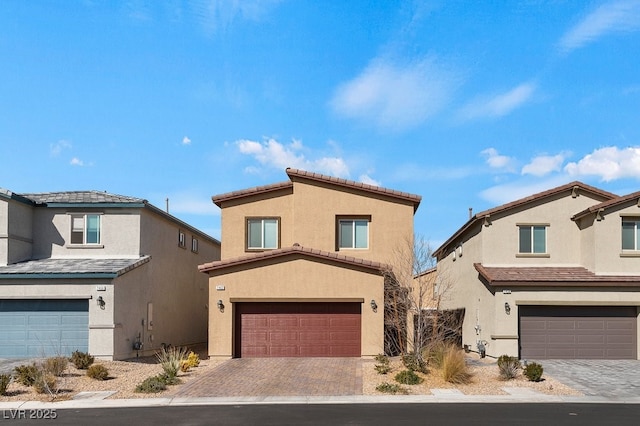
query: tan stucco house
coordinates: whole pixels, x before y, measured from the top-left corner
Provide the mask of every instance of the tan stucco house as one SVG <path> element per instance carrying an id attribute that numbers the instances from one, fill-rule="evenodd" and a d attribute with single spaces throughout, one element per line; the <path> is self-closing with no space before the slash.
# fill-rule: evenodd
<path id="1" fill-rule="evenodd" d="M 14 358 L 70 354 L 74 350 L 87 351 L 97 357 L 105 359 L 120 359 L 151 354 L 163 344 L 184 345 L 205 342 L 207 338 L 207 311 L 208 289 L 207 277 L 198 272 L 197 265 L 209 260 L 220 258 L 220 245 L 218 241 L 142 199 L 95 191 L 18 194 L 0 188 L 0 358 Z"/>
<path id="2" fill-rule="evenodd" d="M 213 202 L 221 208 L 222 234 L 222 260 L 202 264 L 199 269 L 209 275 L 209 356 L 214 357 L 239 357 L 372 356 L 384 351 L 384 269 L 398 243 L 413 239 L 413 216 L 420 202 L 420 196 L 300 170 L 286 169 L 289 181 L 213 196 Z"/>
<path id="3" fill-rule="evenodd" d="M 450 285 L 453 289 L 445 303 L 451 308 L 465 308 L 463 343 L 472 350 L 482 350 L 493 357 L 506 354 L 526 359 L 571 358 L 638 359 L 640 290 L 640 192 L 621 197 L 576 181 L 474 215 L 436 251 L 439 285 Z"/>

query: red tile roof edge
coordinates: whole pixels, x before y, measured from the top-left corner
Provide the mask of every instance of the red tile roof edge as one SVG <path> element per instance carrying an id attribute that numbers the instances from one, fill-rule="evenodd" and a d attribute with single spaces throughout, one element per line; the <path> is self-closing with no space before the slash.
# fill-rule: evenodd
<path id="1" fill-rule="evenodd" d="M 590 207 L 572 216 L 571 220 L 576 220 L 603 209 L 611 208 L 635 199 L 639 201 L 638 202 L 640 207 L 640 191 L 638 191 L 624 196 L 620 196 L 610 200 L 608 200 Z"/>
<path id="2" fill-rule="evenodd" d="M 284 181 L 282 182 L 249 188 L 241 190 L 229 192 L 213 196 L 212 200 L 219 208 L 223 202 L 244 197 L 249 196 L 271 192 L 279 190 L 293 187 L 293 183 L 290 181 Z"/>
<path id="3" fill-rule="evenodd" d="M 446 247 L 473 225 L 480 220 L 493 214 L 500 213 L 533 202 L 567 191 L 572 191 L 575 187 L 591 193 L 612 200 L 620 197 L 615 194 L 596 188 L 578 181 L 573 182 L 543 191 L 523 198 L 477 213 L 470 219 L 439 247 L 434 252 L 434 256 L 437 256 L 443 252 Z"/>
<path id="4" fill-rule="evenodd" d="M 357 258 L 305 247 L 298 245 L 272 250 L 245 256 L 207 263 L 198 266 L 199 271 L 205 273 L 210 271 L 217 270 L 249 263 L 281 257 L 293 254 L 299 254 L 311 257 L 336 261 L 342 263 L 366 268 L 378 271 L 384 271 L 388 266 L 378 262 L 370 261 L 365 259 Z"/>

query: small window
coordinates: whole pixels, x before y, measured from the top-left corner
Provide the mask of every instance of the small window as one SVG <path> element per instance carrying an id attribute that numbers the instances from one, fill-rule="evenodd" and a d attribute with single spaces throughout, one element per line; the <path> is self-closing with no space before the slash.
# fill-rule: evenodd
<path id="1" fill-rule="evenodd" d="M 338 249 L 368 249 L 369 225 L 370 220 L 365 218 L 360 219 L 338 219 Z"/>
<path id="2" fill-rule="evenodd" d="M 519 253 L 524 254 L 542 254 L 546 253 L 546 225 L 519 225 Z"/>
<path id="3" fill-rule="evenodd" d="M 626 218 L 622 217 L 622 250 L 640 251 L 640 218 Z"/>
<path id="4" fill-rule="evenodd" d="M 185 248 L 186 246 L 186 239 L 185 234 L 183 231 L 179 230 L 178 239 L 178 243 L 179 247 Z"/>
<path id="5" fill-rule="evenodd" d="M 94 244 L 101 244 L 101 215 L 97 214 L 89 214 L 75 215 L 75 214 L 71 216 L 72 225 L 71 223 L 71 244 L 85 245 Z"/>
<path id="6" fill-rule="evenodd" d="M 194 237 L 192 237 L 192 244 L 191 251 L 195 253 L 199 252 L 198 251 L 198 240 Z"/>
<path id="7" fill-rule="evenodd" d="M 252 250 L 256 250 L 275 249 L 279 247 L 279 218 L 249 218 L 247 221 L 247 249 Z"/>

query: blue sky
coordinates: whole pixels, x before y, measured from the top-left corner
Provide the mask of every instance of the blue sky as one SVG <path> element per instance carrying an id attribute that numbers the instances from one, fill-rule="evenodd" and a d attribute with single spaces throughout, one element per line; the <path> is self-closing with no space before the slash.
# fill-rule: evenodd
<path id="1" fill-rule="evenodd" d="M 286 180 L 285 167 L 300 168 L 419 194 L 424 198 L 415 218 L 416 231 L 437 246 L 467 220 L 469 206 L 476 212 L 577 179 L 620 195 L 640 190 L 640 1 L 358 1 L 193 0 L 153 1 L 38 1 L 2 0 L 0 10 L 0 186 L 18 193 L 94 189 L 144 198 L 161 208 L 169 197 L 172 214 L 219 238 L 220 212 L 211 202 L 211 195 Z"/>

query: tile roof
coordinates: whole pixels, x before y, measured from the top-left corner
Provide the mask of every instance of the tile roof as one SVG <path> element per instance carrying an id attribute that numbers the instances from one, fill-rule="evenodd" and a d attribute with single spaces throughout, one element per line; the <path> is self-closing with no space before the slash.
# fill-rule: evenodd
<path id="1" fill-rule="evenodd" d="M 640 286 L 640 275 L 598 275 L 583 267 L 574 266 L 570 267 L 493 267 L 485 266 L 479 263 L 474 263 L 475 269 L 479 272 L 480 276 L 492 286 L 511 286 L 516 287 L 535 286 L 558 287 L 586 287 L 609 286 Z"/>
<path id="2" fill-rule="evenodd" d="M 538 193 L 477 213 L 471 218 L 457 231 L 438 248 L 434 252 L 434 256 L 440 256 L 445 249 L 450 244 L 467 230 L 479 221 L 488 218 L 492 215 L 500 213 L 535 202 L 539 201 L 545 198 L 571 191 L 583 191 L 602 198 L 608 201 L 619 198 L 617 195 L 591 186 L 578 181 L 574 181 L 567 184 L 560 186 Z"/>
<path id="3" fill-rule="evenodd" d="M 37 203 L 67 203 L 80 204 L 103 203 L 147 203 L 147 201 L 142 199 L 93 190 L 91 191 L 73 191 L 20 194 L 20 195 Z"/>
<path id="4" fill-rule="evenodd" d="M 0 266 L 0 277 L 9 278 L 13 275 L 26 275 L 30 274 L 37 275 L 48 274 L 46 275 L 65 274 L 114 274 L 119 276 L 147 262 L 152 258 L 149 256 L 144 256 L 140 258 L 130 259 L 49 259 L 32 260 L 4 266 Z"/>
<path id="5" fill-rule="evenodd" d="M 310 248 L 303 247 L 299 245 L 273 250 L 266 251 L 250 255 L 218 261 L 207 263 L 197 267 L 202 272 L 208 272 L 223 269 L 229 267 L 253 263 L 259 261 L 278 258 L 294 254 L 297 254 L 309 257 L 333 261 L 353 266 L 357 266 L 379 271 L 388 267 L 386 265 L 376 262 L 350 256 L 346 256 L 333 252 L 328 252 Z"/>
<path id="6" fill-rule="evenodd" d="M 637 202 L 640 208 L 640 191 L 626 195 L 614 198 L 595 205 L 588 208 L 576 214 L 572 218 L 572 220 L 576 220 L 590 214 L 595 213 L 602 209 L 605 209 L 613 207 L 618 206 L 627 202 L 632 201 Z"/>
<path id="7" fill-rule="evenodd" d="M 340 186 L 364 191 L 383 195 L 408 201 L 414 203 L 414 209 L 417 209 L 422 197 L 418 195 L 363 183 L 311 172 L 287 167 L 286 172 L 289 177 L 306 179 L 329 183 Z"/>
<path id="8" fill-rule="evenodd" d="M 212 200 L 219 208 L 223 202 L 248 196 L 265 193 L 271 192 L 279 190 L 293 187 L 293 183 L 289 181 L 282 182 L 261 186 L 254 187 L 246 189 L 225 193 L 218 195 L 212 197 Z"/>

